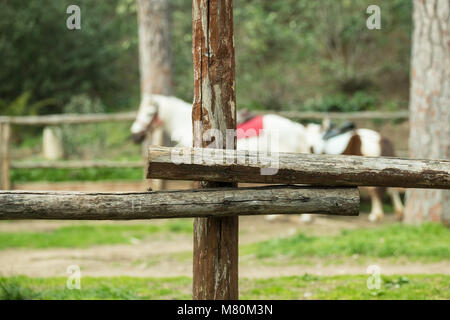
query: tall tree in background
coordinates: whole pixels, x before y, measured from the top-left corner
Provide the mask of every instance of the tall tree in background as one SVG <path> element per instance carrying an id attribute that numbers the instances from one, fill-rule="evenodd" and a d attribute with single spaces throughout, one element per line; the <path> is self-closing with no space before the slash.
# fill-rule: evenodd
<path id="1" fill-rule="evenodd" d="M 141 86 L 141 97 L 145 94 L 154 94 L 171 95 L 173 90 L 172 67 L 171 34 L 169 7 L 169 0 L 137 0 L 138 8 L 139 34 L 139 54 Z"/>
<path id="2" fill-rule="evenodd" d="M 413 16 L 414 28 L 413 34 L 411 74 L 410 103 L 410 148 L 411 156 L 415 158 L 449 159 L 450 155 L 450 0 L 415 0 Z M 407 200 L 405 216 L 407 222 L 431 221 L 442 221 L 448 225 L 450 221 L 450 190 L 415 190 L 411 189 L 406 193 Z"/>
<path id="3" fill-rule="evenodd" d="M 171 33 L 171 28 L 169 8 L 169 0 L 137 0 L 137 4 L 139 28 L 139 56 L 140 72 L 141 94 L 141 104 L 148 100 L 143 98 L 147 95 L 153 94 L 172 95 L 173 89 L 172 66 Z M 163 134 L 162 129 L 157 129 L 152 132 L 143 144 L 143 154 L 146 156 L 148 144 L 159 145 L 163 144 Z M 153 190 L 163 189 L 164 187 L 162 180 L 153 180 L 152 184 Z"/>

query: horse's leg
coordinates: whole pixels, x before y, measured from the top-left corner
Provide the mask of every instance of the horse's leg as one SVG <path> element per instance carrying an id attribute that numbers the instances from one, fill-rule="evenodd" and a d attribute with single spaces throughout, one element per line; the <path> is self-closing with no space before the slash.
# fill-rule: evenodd
<path id="1" fill-rule="evenodd" d="M 396 218 L 400 222 L 403 218 L 404 207 L 402 201 L 400 197 L 399 190 L 395 188 L 390 188 L 388 191 L 392 200 L 393 205 Z"/>
<path id="2" fill-rule="evenodd" d="M 369 216 L 369 221 L 373 222 L 377 222 L 382 220 L 384 215 L 381 195 L 378 189 L 374 187 L 369 187 L 368 190 L 369 194 L 371 198 L 371 206 L 372 204 L 371 212 Z"/>

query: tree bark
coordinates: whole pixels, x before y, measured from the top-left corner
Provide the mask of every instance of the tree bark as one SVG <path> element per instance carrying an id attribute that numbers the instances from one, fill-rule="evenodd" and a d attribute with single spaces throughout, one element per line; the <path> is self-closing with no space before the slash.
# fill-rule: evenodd
<path id="1" fill-rule="evenodd" d="M 171 95 L 173 90 L 172 67 L 171 34 L 171 28 L 169 6 L 169 0 L 137 0 L 139 28 L 139 56 L 141 84 L 141 94 L 152 94 Z"/>
<path id="2" fill-rule="evenodd" d="M 410 153 L 413 158 L 450 159 L 450 0 L 415 0 L 413 17 L 414 25 L 412 49 L 410 103 Z M 442 221 L 448 225 L 450 221 L 450 191 L 430 190 L 408 190 L 406 195 L 405 222 Z"/>
<path id="3" fill-rule="evenodd" d="M 268 155 L 260 152 L 240 150 L 236 151 L 226 151 L 215 149 L 151 147 L 149 154 L 148 178 L 163 178 L 171 180 L 197 180 L 237 182 L 248 183 L 260 183 L 305 184 L 327 186 L 365 186 L 446 189 L 450 189 L 450 160 L 425 160 L 335 155 L 321 155 L 294 153 L 272 153 Z M 262 168 L 272 167 L 275 171 L 271 175 L 263 174 Z"/>
<path id="4" fill-rule="evenodd" d="M 309 188 L 297 186 L 273 186 L 269 187 L 227 188 L 152 192 L 138 193 L 129 192 L 125 193 L 98 193 L 64 192 L 20 191 L 0 192 L 0 220 L 19 219 L 105 220 L 157 219 L 199 217 L 223 217 L 241 215 L 292 214 L 312 213 L 345 216 L 357 216 L 359 211 L 359 193 L 357 188 Z"/>
<path id="5" fill-rule="evenodd" d="M 171 28 L 169 0 L 137 0 L 139 28 L 139 53 L 141 88 L 141 96 L 156 94 L 164 95 L 168 96 L 173 94 L 173 83 L 171 37 Z M 147 158 L 147 150 L 146 146 L 150 144 L 157 145 L 162 145 L 162 134 L 152 133 L 149 132 L 143 144 L 143 157 Z M 155 180 L 151 182 L 155 190 L 160 190 L 165 188 L 165 183 L 160 180 Z"/>
<path id="6" fill-rule="evenodd" d="M 235 65 L 232 0 L 193 0 L 193 53 L 194 75 L 193 133 L 194 147 L 207 147 L 205 134 L 211 129 L 219 133 L 212 137 L 211 142 L 217 147 L 222 148 L 226 147 L 226 129 L 236 129 Z M 203 299 L 238 299 L 238 217 L 228 217 L 224 218 L 196 218 L 194 224 L 193 298 L 198 300 Z M 200 187 L 235 187 L 234 183 L 220 183 L 203 182 Z M 229 142 L 228 148 L 236 149 L 236 138 Z"/>

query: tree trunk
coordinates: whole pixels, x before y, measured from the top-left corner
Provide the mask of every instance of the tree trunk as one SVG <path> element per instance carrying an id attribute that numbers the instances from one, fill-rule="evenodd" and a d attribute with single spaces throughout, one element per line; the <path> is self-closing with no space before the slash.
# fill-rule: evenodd
<path id="1" fill-rule="evenodd" d="M 194 74 L 193 135 L 194 147 L 207 147 L 208 143 L 204 140 L 205 134 L 210 129 L 215 130 L 211 139 L 217 148 L 226 148 L 226 129 L 236 130 L 235 61 L 233 28 L 233 15 L 232 0 L 193 0 L 193 52 Z M 225 217 L 223 218 L 196 218 L 194 225 L 193 299 L 201 300 L 206 299 L 229 300 L 238 299 L 238 217 Z M 228 187 L 237 186 L 234 183 L 202 182 L 201 187 Z M 228 148 L 236 149 L 236 139 L 229 141 Z"/>
<path id="2" fill-rule="evenodd" d="M 139 54 L 141 86 L 141 97 L 152 94 L 172 95 L 173 91 L 171 37 L 171 26 L 169 4 L 169 0 L 137 0 L 139 28 Z M 142 149 L 144 158 L 146 158 L 147 147 L 149 144 L 158 145 L 163 145 L 162 134 L 158 134 L 148 133 Z M 152 180 L 152 187 L 156 190 L 160 190 L 165 188 L 165 183 L 161 180 Z"/>
<path id="3" fill-rule="evenodd" d="M 410 102 L 410 151 L 412 158 L 449 159 L 450 155 L 450 0 L 415 0 L 413 17 L 414 27 L 412 49 Z M 407 201 L 405 211 L 405 222 L 442 221 L 448 225 L 450 220 L 450 190 L 408 190 L 406 196 Z"/>
<path id="4" fill-rule="evenodd" d="M 139 28 L 139 53 L 141 85 L 141 94 L 154 94 L 171 95 L 173 90 L 172 67 L 171 36 L 171 27 L 169 9 L 169 0 L 137 0 Z"/>

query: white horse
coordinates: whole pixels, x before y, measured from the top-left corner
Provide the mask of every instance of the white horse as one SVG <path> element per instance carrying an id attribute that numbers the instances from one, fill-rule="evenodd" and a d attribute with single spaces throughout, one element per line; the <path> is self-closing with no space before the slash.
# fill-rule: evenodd
<path id="1" fill-rule="evenodd" d="M 142 142 L 148 132 L 152 131 L 152 126 L 158 124 L 162 126 L 164 132 L 170 136 L 172 140 L 177 146 L 184 147 L 188 147 L 192 146 L 192 104 L 183 101 L 175 97 L 158 95 L 145 95 L 140 105 L 137 117 L 131 128 L 132 135 L 134 142 Z M 255 117 L 239 126 L 237 132 L 237 149 L 266 152 L 285 152 L 308 153 L 304 126 L 300 124 L 283 117 L 271 114 L 267 115 Z M 238 115 L 238 122 L 245 116 L 245 112 Z M 268 221 L 276 218 L 276 215 L 267 216 Z"/>
<path id="2" fill-rule="evenodd" d="M 323 125 L 313 124 L 306 125 L 306 135 L 307 143 L 311 153 L 320 154 L 330 154 L 337 155 L 341 154 L 348 155 L 371 156 L 375 157 L 384 156 L 394 156 L 394 149 L 392 143 L 377 132 L 369 129 L 356 129 L 350 126 L 346 126 L 347 130 L 334 130 L 334 134 L 330 134 L 329 124 L 325 121 Z M 371 199 L 371 212 L 368 219 L 373 222 L 382 220 L 383 216 L 382 198 L 385 188 L 366 187 Z M 389 193 L 391 197 L 397 219 L 401 220 L 403 216 L 403 212 L 404 208 L 397 188 L 390 188 Z"/>
<path id="3" fill-rule="evenodd" d="M 192 104 L 183 101 L 175 97 L 158 95 L 145 95 L 139 108 L 137 117 L 131 128 L 133 140 L 137 142 L 141 142 L 154 124 L 158 122 L 162 125 L 164 131 L 168 133 L 177 146 L 184 147 L 188 147 L 192 146 Z M 248 122 L 242 126 L 238 126 L 237 139 L 237 150 L 253 150 L 275 152 L 287 152 L 308 153 L 305 134 L 305 126 L 280 116 L 268 114 L 269 115 L 260 116 Z M 270 138 L 273 141 L 274 136 L 278 138 L 274 143 L 269 143 Z M 255 127 L 251 126 L 253 123 Z"/>

